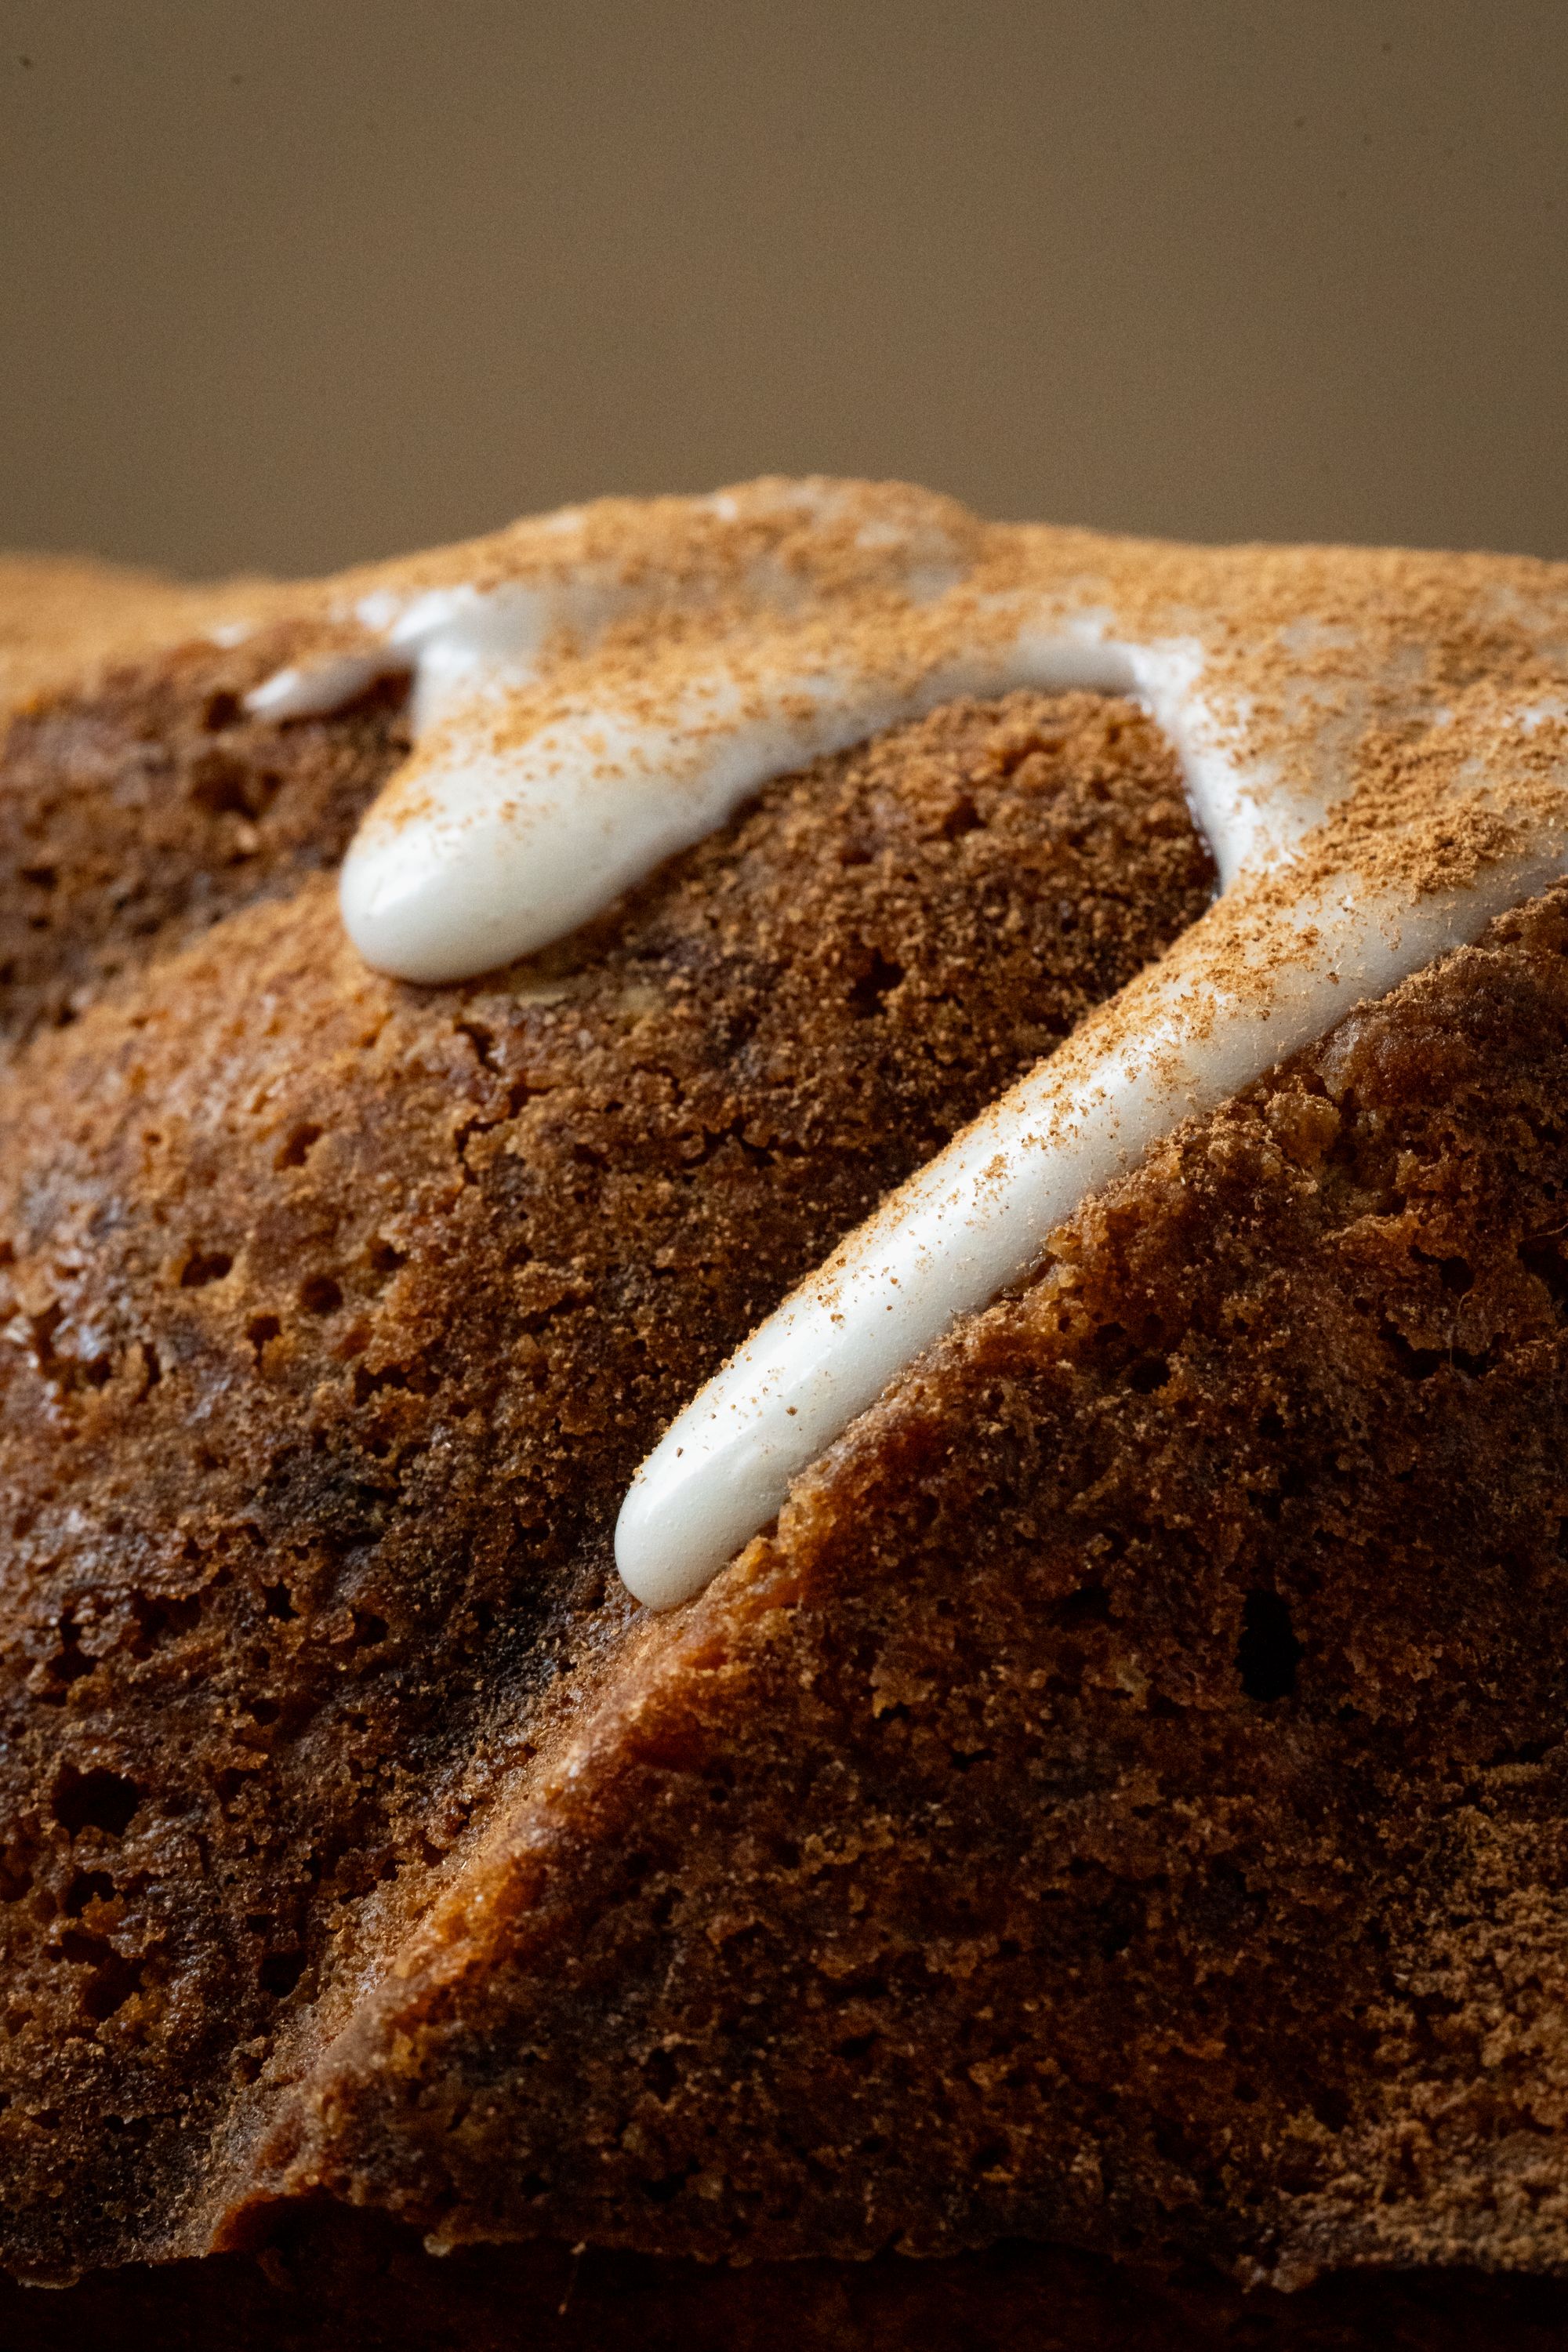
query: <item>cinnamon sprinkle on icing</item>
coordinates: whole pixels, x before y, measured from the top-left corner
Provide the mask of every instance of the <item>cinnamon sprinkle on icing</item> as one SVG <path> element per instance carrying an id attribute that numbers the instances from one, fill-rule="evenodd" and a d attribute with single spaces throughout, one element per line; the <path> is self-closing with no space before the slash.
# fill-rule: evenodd
<path id="1" fill-rule="evenodd" d="M 608 500 L 520 523 L 490 538 L 297 590 L 247 583 L 205 593 L 135 583 L 84 600 L 74 657 L 105 659 L 156 633 L 281 628 L 289 656 L 249 701 L 279 723 L 334 708 L 386 671 L 412 673 L 416 750 L 363 824 L 342 875 L 344 920 L 366 960 L 410 981 L 458 980 L 549 943 L 719 824 L 766 781 L 957 696 L 1084 688 L 1137 697 L 1173 742 L 1224 887 L 1205 916 L 897 1193 L 773 1314 L 682 1412 L 634 1481 L 616 1535 L 622 1575 L 642 1601 L 665 1607 L 697 1591 L 775 1512 L 792 1479 L 953 1318 L 1029 1271 L 1074 1206 L 1200 1113 L 1568 869 L 1568 568 L 1524 559 L 1323 548 L 1185 548 L 1062 529 L 984 524 L 951 501 L 906 486 L 768 479 L 698 499 Z M 58 610 L 19 628 L 0 614 L 0 693 L 26 692 L 71 652 L 65 574 Z"/>

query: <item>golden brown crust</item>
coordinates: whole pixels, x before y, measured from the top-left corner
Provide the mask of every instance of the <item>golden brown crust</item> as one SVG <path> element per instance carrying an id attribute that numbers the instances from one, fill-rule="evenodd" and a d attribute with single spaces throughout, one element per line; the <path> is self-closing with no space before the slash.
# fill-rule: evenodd
<path id="1" fill-rule="evenodd" d="M 172 908 L 136 970 L 86 980 L 71 1025 L 37 1030 L 0 1082 L 5 1330 L 0 1460 L 10 1553 L 4 1598 L 9 2104 L 0 2116 L 11 2261 L 34 2269 L 195 2241 L 289 2077 L 351 2013 L 443 1874 L 458 1873 L 570 1692 L 622 1641 L 628 1606 L 606 1582 L 608 1525 L 623 1483 L 664 1419 L 830 1239 L 1198 910 L 1210 882 L 1163 746 L 1127 707 L 1017 697 L 998 711 L 962 707 L 772 791 L 723 835 L 680 861 L 595 932 L 478 988 L 414 992 L 368 974 L 342 940 L 328 877 L 278 870 L 194 947 L 176 944 L 211 909 L 193 895 Z M 331 845 L 341 773 L 368 784 L 389 723 L 374 710 L 268 736 L 238 726 L 228 755 L 242 776 L 283 762 L 274 822 Z M 87 709 L 38 713 L 21 736 L 26 806 L 40 793 L 39 745 L 134 740 L 139 698 L 129 680 Z M 206 656 L 149 679 L 142 694 L 178 776 L 220 687 Z M 90 898 L 95 955 L 121 951 L 113 897 Z M 188 872 L 205 875 L 208 816 L 185 821 Z M 196 2160 L 215 2132 L 216 2186 Z"/>
<path id="2" fill-rule="evenodd" d="M 0 726 L 0 1037 L 14 1045 L 39 1025 L 66 1025 L 122 977 L 133 987 L 142 972 L 246 905 L 287 896 L 310 876 L 334 869 L 366 805 L 407 749 L 404 679 L 387 678 L 332 719 L 277 728 L 247 717 L 242 698 L 287 652 L 289 635 L 276 631 L 238 650 L 192 642 L 156 665 L 111 667 L 87 688 L 34 698 Z"/>
<path id="3" fill-rule="evenodd" d="M 373 2200 L 454 2241 L 527 2231 L 710 2257 L 950 2249 L 1017 2232 L 1110 2248 L 1174 2242 L 1283 2285 L 1345 2262 L 1562 2268 L 1568 2239 L 1562 1731 L 1568 1611 L 1568 890 L 1559 891 L 1349 1023 L 1081 1213 L 1044 1279 L 961 1328 L 801 1481 L 779 1524 L 689 1609 L 656 1624 L 517 1813 L 500 1819 L 464 1886 L 443 1895 L 264 2152 L 273 2188 Z"/>

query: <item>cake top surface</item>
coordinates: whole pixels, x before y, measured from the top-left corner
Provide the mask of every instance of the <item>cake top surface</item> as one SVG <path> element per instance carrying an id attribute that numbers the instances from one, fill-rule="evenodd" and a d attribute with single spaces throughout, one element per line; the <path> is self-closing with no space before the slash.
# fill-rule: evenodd
<path id="1" fill-rule="evenodd" d="M 962 588 L 963 624 L 981 629 L 987 597 L 1028 593 L 1062 614 L 1098 604 L 1133 634 L 1167 635 L 1184 625 L 1202 638 L 1212 677 L 1258 720 L 1279 722 L 1303 689 L 1343 702 L 1346 686 L 1379 672 L 1392 701 L 1486 679 L 1501 688 L 1561 685 L 1568 655 L 1568 564 L 1509 555 L 1320 545 L 1196 546 L 1066 527 L 985 523 L 949 499 L 906 485 L 766 478 L 702 498 L 605 499 L 518 521 L 494 533 L 303 583 L 245 577 L 202 585 L 84 558 L 0 553 L 0 695 L 8 701 L 100 664 L 172 646 L 193 635 L 291 625 L 306 658 L 352 646 L 368 651 L 432 591 L 486 596 L 523 586 L 579 606 L 552 615 L 552 667 L 602 637 L 605 656 L 675 649 L 672 619 L 724 635 L 825 606 L 888 663 L 919 656 L 921 609 L 942 587 Z"/>
<path id="2" fill-rule="evenodd" d="M 855 1234 L 682 1413 L 634 1486 L 622 1525 L 621 1569 L 638 1596 L 663 1604 L 696 1590 L 773 1512 L 796 1473 L 952 1318 L 1037 1265 L 1062 1218 L 1192 1112 L 1205 1109 L 1568 866 L 1568 568 L 1529 559 L 1334 548 L 1186 547 L 1041 526 L 989 524 L 916 488 L 769 478 L 703 498 L 602 501 L 518 523 L 491 537 L 299 587 L 242 582 L 203 592 L 59 564 L 0 576 L 0 646 L 14 681 L 191 635 L 275 634 L 280 659 L 249 705 L 281 724 L 346 703 L 384 672 L 412 671 L 415 751 L 364 820 L 342 874 L 346 928 L 367 961 L 416 983 L 459 982 L 549 944 L 726 819 L 763 782 L 958 695 L 1084 688 L 1137 697 L 1171 740 L 1223 884 L 1208 914 Z"/>

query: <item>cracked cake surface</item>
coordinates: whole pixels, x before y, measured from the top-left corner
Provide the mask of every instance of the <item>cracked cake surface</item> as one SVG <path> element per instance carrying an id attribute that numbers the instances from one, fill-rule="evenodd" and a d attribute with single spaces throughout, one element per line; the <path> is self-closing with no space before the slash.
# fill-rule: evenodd
<path id="1" fill-rule="evenodd" d="M 779 1516 L 686 1607 L 649 1618 L 614 1575 L 614 1518 L 638 1461 L 731 1350 L 898 1186 L 1202 922 L 1217 878 L 1174 752 L 1146 708 L 1107 691 L 963 693 L 774 780 L 568 935 L 479 977 L 423 985 L 372 971 L 342 932 L 334 877 L 357 824 L 410 752 L 406 673 L 376 666 L 331 708 L 268 713 L 258 689 L 340 646 L 322 607 L 271 586 L 212 595 L 47 570 L 33 608 L 18 565 L 0 799 L 0 1403 L 4 2264 L 26 2279 L 237 2246 L 280 2202 L 375 2207 L 447 2246 L 529 2238 L 724 2262 L 962 2252 L 1028 2237 L 1121 2255 L 1169 2246 L 1286 2287 L 1347 2263 L 1564 2268 L 1562 1622 L 1568 1595 L 1568 900 L 1552 886 L 1342 1019 L 1089 1193 L 997 1301 L 963 1316 L 798 1475 Z"/>

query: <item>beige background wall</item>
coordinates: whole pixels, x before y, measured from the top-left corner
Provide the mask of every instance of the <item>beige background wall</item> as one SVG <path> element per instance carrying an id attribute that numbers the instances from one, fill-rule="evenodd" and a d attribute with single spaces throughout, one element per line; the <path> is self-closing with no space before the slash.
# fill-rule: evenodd
<path id="1" fill-rule="evenodd" d="M 701 487 L 765 468 L 906 473 L 989 509 L 1195 536 L 1333 536 L 1568 550 L 1568 0 L 0 0 L 0 543 L 89 549 L 207 572 L 244 564 L 310 569 L 487 527 L 520 510 L 600 490 Z"/>

